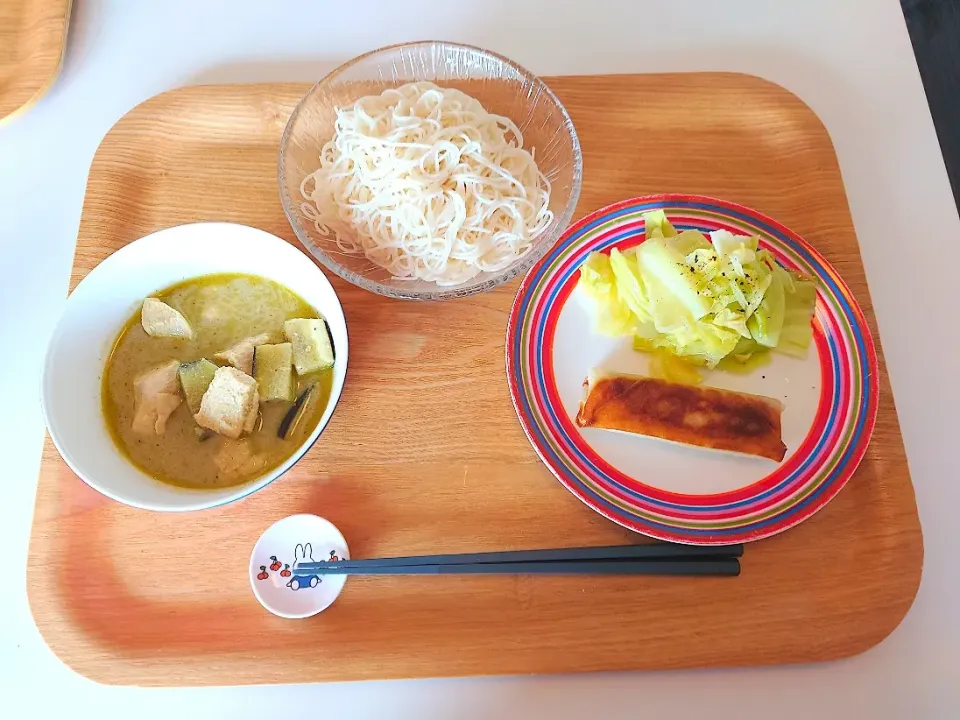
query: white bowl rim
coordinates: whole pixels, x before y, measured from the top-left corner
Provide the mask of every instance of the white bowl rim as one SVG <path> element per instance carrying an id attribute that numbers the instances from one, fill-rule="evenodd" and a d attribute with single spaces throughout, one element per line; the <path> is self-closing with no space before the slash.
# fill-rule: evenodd
<path id="1" fill-rule="evenodd" d="M 334 383 L 328 403 L 329 415 L 290 457 L 271 471 L 240 485 L 220 489 L 233 491 L 216 501 L 202 500 L 216 491 L 176 486 L 185 494 L 195 496 L 197 501 L 174 505 L 145 503 L 112 491 L 86 475 L 62 443 L 62 438 L 51 422 L 47 400 L 47 378 L 52 369 L 52 357 L 57 338 L 64 332 L 62 324 L 69 303 L 74 295 L 88 279 L 104 273 L 100 269 L 116 263 L 117 256 L 122 260 L 135 244 L 172 232 L 182 232 L 184 228 L 222 226 L 234 231 L 260 235 L 267 242 L 277 242 L 298 252 L 309 262 L 311 257 L 278 236 L 256 227 L 225 221 L 200 221 L 176 225 L 154 231 L 133 240 L 111 253 L 87 273 L 67 297 L 46 347 L 40 381 L 40 406 L 47 432 L 62 459 L 76 476 L 87 485 L 101 494 L 126 506 L 149 511 L 177 513 L 217 508 L 241 500 L 266 487 L 281 477 L 309 452 L 329 425 L 339 404 L 349 368 L 348 331 L 346 317 L 338 294 L 322 271 L 317 267 L 319 281 L 329 287 L 343 318 L 346 341 L 343 348 L 337 347 L 337 356 L 343 355 L 344 379 L 340 384 Z M 147 480 L 160 483 L 128 460 L 123 459 Z"/>

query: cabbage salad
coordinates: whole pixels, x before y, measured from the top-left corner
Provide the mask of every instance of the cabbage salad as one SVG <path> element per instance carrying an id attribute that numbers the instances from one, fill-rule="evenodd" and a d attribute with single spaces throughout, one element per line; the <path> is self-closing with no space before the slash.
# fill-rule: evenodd
<path id="1" fill-rule="evenodd" d="M 723 368 L 760 359 L 756 355 L 774 350 L 796 357 L 804 356 L 812 340 L 812 320 L 816 299 L 816 285 L 812 279 L 780 267 L 769 250 L 760 250 L 758 237 L 733 234 L 723 229 L 705 235 L 696 229 L 677 233 L 662 210 L 644 214 L 646 240 L 632 250 L 591 253 L 582 266 L 578 288 L 593 301 L 595 330 L 609 336 L 633 336 L 636 350 L 668 353 L 700 367 L 714 368 L 724 360 Z"/>

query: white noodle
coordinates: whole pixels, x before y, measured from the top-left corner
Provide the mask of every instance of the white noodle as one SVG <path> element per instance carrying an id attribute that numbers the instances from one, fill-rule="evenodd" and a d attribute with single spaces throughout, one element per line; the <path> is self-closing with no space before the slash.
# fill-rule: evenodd
<path id="1" fill-rule="evenodd" d="M 338 108 L 334 136 L 320 151 L 320 167 L 301 182 L 302 210 L 321 234 L 332 235 L 340 252 L 363 255 L 398 278 L 422 280 L 446 286 L 461 284 L 482 272 L 500 271 L 530 251 L 533 242 L 550 224 L 555 216 L 549 209 L 550 183 L 537 166 L 532 153 L 524 149 L 520 131 L 510 119 L 488 113 L 477 100 L 458 90 L 440 88 L 430 82 L 417 82 L 359 99 L 350 109 Z"/>

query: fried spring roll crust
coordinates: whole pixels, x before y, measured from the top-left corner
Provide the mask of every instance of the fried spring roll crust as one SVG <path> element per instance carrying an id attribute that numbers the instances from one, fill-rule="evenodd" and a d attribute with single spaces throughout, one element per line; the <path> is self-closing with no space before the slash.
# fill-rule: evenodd
<path id="1" fill-rule="evenodd" d="M 781 403 L 771 398 L 715 388 L 690 386 L 642 376 L 598 373 L 594 372 L 584 382 L 585 393 L 576 418 L 577 426 L 608 429 L 654 437 L 679 443 L 763 457 L 778 462 L 784 458 L 787 449 L 781 438 Z"/>

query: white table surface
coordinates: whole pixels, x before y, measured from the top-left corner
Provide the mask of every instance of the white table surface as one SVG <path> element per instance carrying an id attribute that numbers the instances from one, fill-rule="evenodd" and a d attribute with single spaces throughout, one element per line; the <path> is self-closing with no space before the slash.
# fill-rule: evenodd
<path id="1" fill-rule="evenodd" d="M 960 716 L 960 569 L 954 550 L 960 479 L 955 455 L 958 394 L 957 275 L 960 226 L 898 0 L 674 0 L 563 2 L 520 0 L 315 2 L 76 0 L 65 69 L 50 93 L 28 113 L 0 127 L 0 319 L 4 349 L 0 375 L 3 501 L 0 505 L 0 677 L 5 717 L 53 717 L 80 707 L 98 708 L 101 718 L 134 712 L 141 718 L 312 715 L 413 718 L 450 717 L 779 717 L 947 718 Z M 926 537 L 926 558 L 920 595 L 902 624 L 883 644 L 854 659 L 814 666 L 767 669 L 262 687 L 148 690 L 99 686 L 63 666 L 47 649 L 31 620 L 25 592 L 25 563 L 43 431 L 36 394 L 43 347 L 64 300 L 89 164 L 100 139 L 124 112 L 156 93 L 190 83 L 314 80 L 344 60 L 384 44 L 423 38 L 457 39 L 499 51 L 540 74 L 729 70 L 761 75 L 792 90 L 819 114 L 835 142 L 873 296 Z"/>

